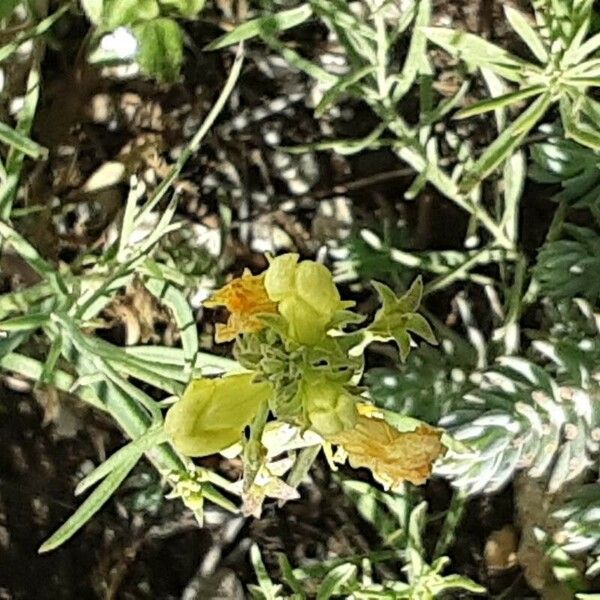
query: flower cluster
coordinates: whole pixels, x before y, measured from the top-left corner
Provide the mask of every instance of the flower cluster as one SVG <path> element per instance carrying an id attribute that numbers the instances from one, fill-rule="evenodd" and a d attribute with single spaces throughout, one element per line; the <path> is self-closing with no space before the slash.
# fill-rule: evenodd
<path id="1" fill-rule="evenodd" d="M 217 325 L 216 342 L 235 340 L 234 355 L 246 372 L 213 379 L 202 378 L 192 381 L 181 398 L 168 412 L 165 427 L 175 447 L 186 456 L 203 456 L 235 448 L 242 452 L 244 467 L 242 490 L 247 512 L 258 515 L 265 496 L 287 499 L 295 494 L 293 488 L 279 478 L 295 461 L 273 462 L 274 456 L 308 446 L 322 445 L 337 460 L 347 457 L 351 466 L 369 468 L 377 480 L 387 487 L 396 487 L 404 481 L 421 484 L 429 477 L 433 463 L 443 452 L 440 430 L 416 421 L 400 429 L 389 416 L 370 405 L 364 389 L 359 386 L 364 364 L 364 349 L 372 340 L 397 342 L 403 360 L 410 349 L 411 334 L 416 334 L 434 344 L 436 339 L 425 319 L 416 312 L 423 294 L 420 278 L 401 298 L 383 284 L 375 284 L 383 305 L 370 325 L 361 327 L 364 317 L 351 310 L 353 302 L 343 301 L 328 269 L 313 261 L 301 261 L 296 253 L 272 258 L 264 274 L 254 275 L 247 272 L 218 291 L 204 305 L 208 307 L 224 306 L 230 314 L 227 323 Z M 355 325 L 350 333 L 344 330 L 351 324 Z M 243 434 L 249 425 L 250 435 Z"/>

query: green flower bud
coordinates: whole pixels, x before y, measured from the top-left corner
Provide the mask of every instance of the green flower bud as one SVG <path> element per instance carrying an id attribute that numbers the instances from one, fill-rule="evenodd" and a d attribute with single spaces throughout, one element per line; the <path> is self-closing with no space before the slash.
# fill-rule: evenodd
<path id="1" fill-rule="evenodd" d="M 189 384 L 180 400 L 168 411 L 165 421 L 165 429 L 175 447 L 183 454 L 190 456 L 204 456 L 216 453 L 232 445 L 240 440 L 242 430 L 251 423 L 262 401 L 268 399 L 271 393 L 271 385 L 265 382 L 257 383 L 252 381 L 254 373 L 247 373 L 228 376 L 218 379 L 195 379 Z"/>
<path id="2" fill-rule="evenodd" d="M 265 287 L 270 300 L 278 303 L 279 312 L 288 323 L 290 337 L 301 344 L 313 345 L 321 340 L 336 312 L 344 307 L 330 272 L 324 265 L 311 261 L 298 262 L 298 254 L 286 254 L 272 260 L 265 276 Z"/>
<path id="3" fill-rule="evenodd" d="M 356 400 L 345 391 L 343 385 L 333 381 L 327 380 L 324 376 L 304 384 L 303 395 L 303 401 L 311 428 L 325 438 L 336 435 L 354 427 L 357 419 Z"/>
<path id="4" fill-rule="evenodd" d="M 271 260 L 265 275 L 265 279 L 264 283 L 269 297 L 272 301 L 278 302 L 282 300 L 291 293 L 293 293 L 294 278 L 299 258 L 299 254 L 289 253 L 277 257 Z"/>

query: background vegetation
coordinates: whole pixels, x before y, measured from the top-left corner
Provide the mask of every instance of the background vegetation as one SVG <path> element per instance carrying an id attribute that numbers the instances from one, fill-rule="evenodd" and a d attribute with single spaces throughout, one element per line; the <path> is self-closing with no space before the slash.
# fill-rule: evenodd
<path id="1" fill-rule="evenodd" d="M 528 2 L 413 0 L 205 2 L 194 0 L 86 0 L 76 2 L 0 0 L 0 390 L 0 589 L 6 598 L 237 598 L 249 593 L 258 598 L 594 598 L 600 591 L 600 487 L 597 480 L 600 433 L 600 188 L 599 153 L 600 21 L 592 0 L 532 0 Z M 381 408 L 445 428 L 450 446 L 427 485 L 386 492 L 363 470 L 330 470 L 324 458 L 291 448 L 287 454 L 298 467 L 287 476 L 301 497 L 282 506 L 269 500 L 259 521 L 236 514 L 240 460 L 216 456 L 191 463 L 162 438 L 163 411 L 193 377 L 232 370 L 230 347 L 213 345 L 215 315 L 200 304 L 232 275 L 265 269 L 264 254 L 288 251 L 324 262 L 360 312 L 372 318 L 377 303 L 373 279 L 403 293 L 419 274 L 425 282 L 422 306 L 440 345 L 418 344 L 403 362 L 394 349 L 374 343 L 366 356 L 365 381 L 370 399 Z"/>

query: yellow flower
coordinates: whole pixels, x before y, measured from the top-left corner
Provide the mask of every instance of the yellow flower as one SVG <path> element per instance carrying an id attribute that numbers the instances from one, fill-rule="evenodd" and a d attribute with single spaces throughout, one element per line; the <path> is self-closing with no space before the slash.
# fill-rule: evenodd
<path id="1" fill-rule="evenodd" d="M 381 418 L 360 414 L 355 427 L 329 439 L 329 441 L 342 446 L 347 455 L 351 466 L 355 468 L 365 467 L 371 470 L 375 478 L 387 488 L 395 488 L 405 480 L 417 485 L 423 484 L 430 475 L 433 463 L 445 450 L 441 443 L 441 431 L 422 423 L 412 432 L 400 432 Z"/>
<path id="2" fill-rule="evenodd" d="M 165 430 L 176 448 L 183 454 L 190 456 L 204 456 L 216 453 L 232 445 L 240 440 L 242 430 L 251 423 L 262 401 L 268 399 L 271 393 L 271 385 L 265 382 L 256 383 L 252 381 L 254 374 L 244 373 L 213 379 L 195 379 L 189 384 L 180 400 L 168 411 L 165 421 Z"/>
<path id="3" fill-rule="evenodd" d="M 298 262 L 299 258 L 298 254 L 287 254 L 272 259 L 265 275 L 265 287 L 270 300 L 278 303 L 279 312 L 287 322 L 290 336 L 301 344 L 313 345 L 320 341 L 326 332 L 327 328 L 336 312 L 348 306 L 348 303 L 342 302 L 330 272 L 324 265 L 311 261 Z"/>
<path id="4" fill-rule="evenodd" d="M 211 308 L 224 305 L 231 314 L 226 324 L 218 324 L 216 329 L 215 342 L 220 343 L 230 341 L 240 334 L 260 331 L 264 326 L 258 315 L 263 314 L 273 314 L 277 312 L 277 304 L 270 299 L 264 286 L 265 274 L 255 276 L 246 270 L 240 278 L 236 278 L 219 290 L 209 299 L 204 302 L 204 306 Z"/>

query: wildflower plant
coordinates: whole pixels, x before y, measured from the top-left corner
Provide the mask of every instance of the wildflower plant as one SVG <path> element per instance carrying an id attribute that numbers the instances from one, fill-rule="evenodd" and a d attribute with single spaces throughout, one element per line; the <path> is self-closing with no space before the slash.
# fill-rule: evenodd
<path id="1" fill-rule="evenodd" d="M 333 471 L 342 463 L 370 470 L 376 485 L 346 480 L 347 468 L 332 476 L 379 535 L 384 550 L 294 568 L 280 556 L 281 578 L 296 598 L 350 594 L 357 598 L 433 598 L 453 589 L 482 594 L 479 584 L 441 572 L 469 497 L 500 492 L 516 475 L 539 479 L 549 495 L 570 492 L 553 516 L 562 523 L 556 532 L 538 532 L 556 558 L 556 574 L 574 557 L 581 591 L 599 573 L 598 466 L 600 451 L 599 369 L 600 236 L 598 100 L 600 34 L 592 0 L 532 0 L 529 14 L 505 7 L 506 20 L 526 46 L 524 55 L 457 29 L 432 27 L 433 1 L 312 0 L 294 5 L 266 1 L 248 9 L 254 18 L 229 26 L 204 51 L 239 46 L 222 93 L 158 185 L 132 178 L 128 197 L 102 248 L 89 248 L 72 262 L 55 264 L 26 239 L 18 219 L 30 209 L 22 192 L 28 159 L 42 160 L 48 151 L 30 138 L 40 92 L 44 34 L 76 7 L 67 2 L 43 20 L 29 11 L 31 27 L 16 27 L 0 50 L 1 63 L 32 39 L 35 47 L 21 109 L 11 124 L 0 125 L 0 245 L 28 264 L 39 279 L 34 285 L 0 294 L 0 370 L 34 381 L 35 391 L 72 395 L 112 417 L 130 441 L 80 481 L 75 494 L 90 492 L 79 508 L 40 548 L 47 552 L 69 539 L 100 509 L 145 455 L 157 469 L 165 496 L 182 500 L 202 523 L 206 502 L 259 518 L 265 501 L 298 499 L 300 486 L 320 451 Z M 375 289 L 381 306 L 364 315 L 339 290 L 328 267 L 291 253 L 271 258 L 263 273 L 246 271 L 214 292 L 203 308 L 228 313 L 215 327 L 215 343 L 232 343 L 232 359 L 202 352 L 196 317 L 189 301 L 189 282 L 223 265 L 224 256 L 204 256 L 177 211 L 179 193 L 166 198 L 227 101 L 242 70 L 243 41 L 254 60 L 256 40 L 312 81 L 316 118 L 335 118 L 336 105 L 360 106 L 374 121 L 373 129 L 362 138 L 325 139 L 277 149 L 291 154 L 329 152 L 344 155 L 388 147 L 414 177 L 402 200 L 447 199 L 465 216 L 465 243 L 434 250 L 411 244 L 410 226 L 385 217 L 381 232 L 359 226 L 353 234 L 364 260 L 358 275 Z M 179 23 L 202 13 L 202 0 L 87 1 L 80 3 L 92 25 L 89 61 L 105 64 L 96 52 L 106 34 L 125 29 L 135 36 L 135 58 L 143 73 L 165 83 L 178 80 L 186 45 L 197 51 Z M 124 287 L 141 287 L 171 315 L 177 346 L 116 346 L 95 334 L 101 312 Z M 422 485 L 432 473 L 455 487 L 434 552 L 423 538 L 427 519 L 422 496 L 408 484 Z M 337 71 L 305 44 L 288 40 L 289 31 L 312 20 L 335 49 Z M 459 60 L 459 69 L 474 74 L 448 93 L 439 93 L 435 70 L 440 48 Z M 546 190 L 552 219 L 544 240 L 526 218 L 538 209 L 525 186 L 528 177 Z M 499 133 L 488 146 L 478 147 L 452 127 L 453 120 L 475 118 Z M 272 582 L 255 546 L 250 554 L 258 577 L 257 597 L 283 597 L 283 586 Z M 240 461 L 243 475 L 232 482 L 198 459 L 218 454 Z M 438 294 L 453 307 L 446 321 L 420 309 L 423 295 Z M 490 96 L 465 104 L 470 85 L 480 74 Z M 405 566 L 406 582 L 378 569 L 388 559 Z M 366 349 L 386 354 L 386 366 L 368 370 Z M 148 215 L 156 216 L 156 227 L 139 236 Z M 17 3 L 9 2 L 0 11 L 4 24 Z M 358 276 L 341 268 L 348 282 Z M 335 126 L 318 130 L 337 135 Z"/>
<path id="2" fill-rule="evenodd" d="M 398 416 L 370 405 L 360 384 L 364 366 L 364 350 L 372 340 L 396 341 L 403 360 L 410 350 L 412 333 L 435 343 L 435 337 L 425 319 L 416 312 L 422 295 L 422 283 L 418 278 L 403 296 L 398 297 L 386 286 L 376 285 L 384 304 L 371 323 L 364 326 L 365 317 L 351 310 L 354 302 L 342 300 L 329 270 L 323 265 L 309 260 L 301 261 L 296 253 L 269 258 L 269 265 L 264 273 L 253 275 L 247 272 L 218 291 L 204 304 L 208 307 L 224 306 L 229 312 L 227 325 L 217 324 L 216 341 L 235 340 L 233 352 L 245 372 L 214 379 L 198 379 L 191 382 L 181 398 L 167 413 L 165 431 L 176 449 L 188 456 L 203 456 L 237 447 L 244 464 L 243 496 L 245 513 L 260 514 L 260 505 L 266 496 L 285 498 L 294 496 L 293 486 L 283 482 L 273 459 L 289 449 L 290 436 L 314 458 L 319 447 L 323 446 L 332 464 L 348 458 L 353 467 L 367 467 L 386 488 L 396 488 L 405 480 L 421 485 L 431 472 L 433 462 L 444 452 L 440 430 L 414 420 Z M 286 465 L 291 470 L 307 453 Z M 271 439 L 269 450 L 264 439 L 265 435 Z M 301 466 L 305 471 L 310 465 L 305 460 Z"/>

